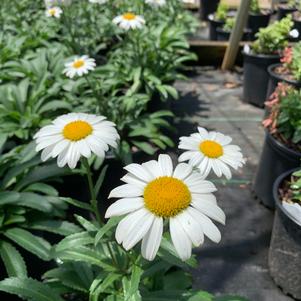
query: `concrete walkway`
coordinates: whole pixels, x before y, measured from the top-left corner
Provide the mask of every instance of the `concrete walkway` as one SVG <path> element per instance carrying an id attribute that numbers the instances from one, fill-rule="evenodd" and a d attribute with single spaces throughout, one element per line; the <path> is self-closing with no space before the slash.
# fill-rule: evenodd
<path id="1" fill-rule="evenodd" d="M 263 110 L 241 102 L 242 95 L 241 76 L 236 73 L 223 73 L 210 68 L 197 68 L 194 75 L 190 76 L 187 81 L 179 81 L 176 85 L 182 94 L 181 99 L 172 106 L 177 116 L 175 121 L 178 131 L 178 136 L 187 135 L 196 131 L 197 125 L 216 130 L 231 136 L 234 144 L 238 144 L 242 149 L 247 161 L 246 167 L 234 174 L 232 181 L 220 180 L 214 181 L 218 187 L 217 197 L 220 205 L 227 214 L 227 222 L 225 227 L 219 226 L 222 232 L 222 240 L 220 244 L 214 244 L 207 239 L 205 244 L 200 248 L 195 250 L 199 263 L 198 269 L 194 273 L 195 288 L 206 290 L 216 294 L 236 294 L 246 297 L 252 301 L 289 301 L 293 300 L 282 293 L 275 285 L 269 275 L 267 263 L 268 250 L 273 220 L 273 212 L 269 211 L 255 200 L 251 191 L 251 185 L 259 158 L 264 138 L 264 131 L 261 125 Z"/>

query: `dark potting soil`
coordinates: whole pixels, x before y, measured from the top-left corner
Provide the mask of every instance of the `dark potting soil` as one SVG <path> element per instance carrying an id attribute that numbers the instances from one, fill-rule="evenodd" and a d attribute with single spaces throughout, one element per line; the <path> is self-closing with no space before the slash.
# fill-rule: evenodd
<path id="1" fill-rule="evenodd" d="M 301 143 L 296 144 L 292 142 L 292 141 L 285 138 L 282 134 L 278 133 L 275 133 L 270 135 L 274 136 L 272 137 L 275 139 L 281 143 L 281 144 L 285 146 L 291 150 L 298 152 L 301 152 Z"/>
<path id="2" fill-rule="evenodd" d="M 280 75 L 284 79 L 288 81 L 297 81 L 297 80 L 290 71 L 289 69 L 284 66 L 280 66 L 276 67 L 273 71 L 278 75 Z"/>

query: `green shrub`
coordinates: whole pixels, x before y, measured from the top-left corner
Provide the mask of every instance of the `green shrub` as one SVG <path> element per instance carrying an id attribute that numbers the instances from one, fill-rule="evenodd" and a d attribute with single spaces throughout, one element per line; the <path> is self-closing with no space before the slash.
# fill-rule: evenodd
<path id="1" fill-rule="evenodd" d="M 288 42 L 289 34 L 293 26 L 293 24 L 291 16 L 289 16 L 285 18 L 284 17 L 281 21 L 277 21 L 265 28 L 261 28 L 260 31 L 256 34 L 257 40 L 253 42 L 252 49 L 255 53 L 262 54 L 272 54 L 277 53 L 285 48 Z"/>
<path id="2" fill-rule="evenodd" d="M 228 5 L 224 3 L 220 2 L 218 6 L 217 10 L 215 14 L 215 19 L 219 21 L 224 21 L 226 20 L 229 9 Z"/>
<path id="3" fill-rule="evenodd" d="M 253 13 L 254 14 L 260 14 L 260 10 L 259 1 L 257 0 L 251 0 L 251 2 L 249 12 Z"/>
<path id="4" fill-rule="evenodd" d="M 232 18 L 227 18 L 225 23 L 223 27 L 223 30 L 227 32 L 231 32 L 235 24 L 235 18 L 231 17 Z"/>

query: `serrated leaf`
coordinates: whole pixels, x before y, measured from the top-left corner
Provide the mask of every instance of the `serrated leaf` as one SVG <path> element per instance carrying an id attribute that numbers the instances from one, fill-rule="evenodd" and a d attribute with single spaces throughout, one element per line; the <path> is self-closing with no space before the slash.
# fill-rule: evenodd
<path id="1" fill-rule="evenodd" d="M 14 228 L 6 230 L 3 234 L 10 239 L 23 248 L 30 252 L 34 254 L 43 260 L 47 261 L 51 259 L 51 245 L 45 240 L 41 238 L 36 236 L 25 230 L 20 228 Z"/>
<path id="2" fill-rule="evenodd" d="M 12 277 L 14 278 L 8 278 L 0 281 L 0 290 L 12 294 L 19 295 L 29 301 L 64 301 L 55 291 L 45 284 L 33 279 L 29 278 L 18 278 Z"/>
<path id="3" fill-rule="evenodd" d="M 89 244 L 93 244 L 94 242 L 94 236 L 90 234 L 91 233 L 84 231 L 86 232 L 83 232 L 72 234 L 66 237 L 58 243 L 55 247 L 55 252 L 58 253 L 59 253 L 65 250 L 72 249 L 77 247 L 82 246 Z"/>
<path id="4" fill-rule="evenodd" d="M 27 270 L 26 265 L 23 258 L 19 252 L 14 246 L 7 242 L 1 240 L 0 245 L 0 254 L 5 266 L 7 273 L 9 277 L 27 277 Z"/>
<path id="5" fill-rule="evenodd" d="M 75 215 L 76 220 L 80 223 L 83 228 L 88 231 L 97 231 L 98 229 L 94 224 L 81 216 L 77 215 Z"/>

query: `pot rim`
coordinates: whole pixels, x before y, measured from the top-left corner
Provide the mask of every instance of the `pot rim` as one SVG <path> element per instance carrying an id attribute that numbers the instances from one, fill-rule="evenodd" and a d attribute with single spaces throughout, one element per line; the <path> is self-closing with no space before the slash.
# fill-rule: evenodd
<path id="1" fill-rule="evenodd" d="M 273 12 L 272 11 L 271 9 L 261 9 L 260 12 L 262 13 L 257 14 L 259 13 L 255 13 L 249 12 L 249 16 L 257 16 L 255 17 L 260 16 L 271 16 Z"/>
<path id="2" fill-rule="evenodd" d="M 285 145 L 273 137 L 273 135 L 267 130 L 266 129 L 266 134 L 268 137 L 269 138 L 267 142 L 273 147 L 275 148 L 276 147 L 286 154 L 290 156 L 294 156 L 301 159 L 301 152 L 298 152 L 294 150 L 289 148 Z"/>
<path id="3" fill-rule="evenodd" d="M 297 80 L 292 80 L 286 79 L 274 72 L 274 69 L 277 67 L 283 65 L 280 63 L 275 63 L 277 64 L 273 64 L 268 67 L 268 71 L 269 75 L 279 80 L 279 81 L 283 81 L 296 86 L 297 87 L 301 87 L 301 82 Z"/>
<path id="4" fill-rule="evenodd" d="M 289 175 L 298 170 L 300 170 L 300 167 L 292 169 L 291 169 L 283 173 L 279 176 L 278 176 L 273 185 L 273 197 L 275 201 L 277 208 L 284 214 L 292 221 L 301 228 L 300 222 L 297 221 L 282 205 L 282 203 L 279 198 L 278 189 L 281 184 L 285 178 L 287 178 Z"/>
<path id="5" fill-rule="evenodd" d="M 209 14 L 208 16 L 208 20 L 211 22 L 219 23 L 222 24 L 226 22 L 220 20 L 216 20 L 214 17 L 214 14 Z"/>
<path id="6" fill-rule="evenodd" d="M 280 57 L 280 55 L 278 54 L 260 54 L 252 53 L 252 51 L 248 53 L 243 50 L 242 49 L 242 53 L 245 57 L 246 56 L 262 59 L 275 58 L 275 59 Z"/>

